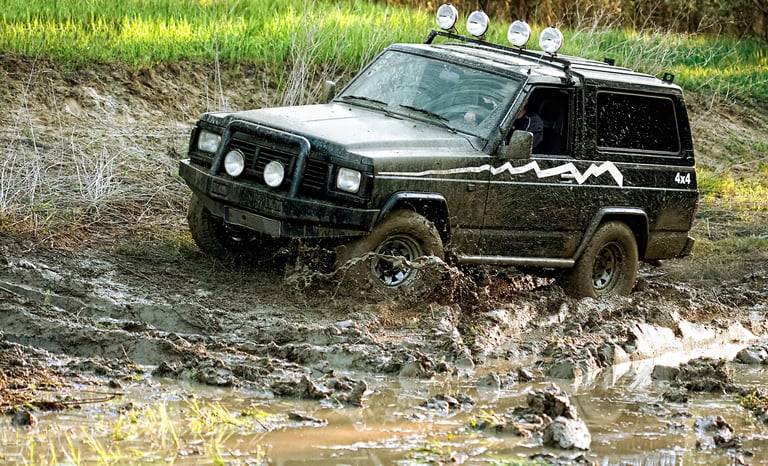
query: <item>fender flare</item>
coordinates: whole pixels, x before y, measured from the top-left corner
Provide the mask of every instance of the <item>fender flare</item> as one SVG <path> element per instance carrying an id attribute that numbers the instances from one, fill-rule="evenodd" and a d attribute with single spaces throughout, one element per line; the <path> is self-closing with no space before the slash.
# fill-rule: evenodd
<path id="1" fill-rule="evenodd" d="M 448 243 L 450 239 L 450 225 L 448 204 L 444 196 L 438 193 L 410 192 L 398 192 L 393 194 L 385 201 L 376 218 L 374 224 L 381 222 L 387 215 L 401 206 L 415 211 L 434 223 L 440 234 L 444 243 Z"/>
<path id="2" fill-rule="evenodd" d="M 639 208 L 627 207 L 603 207 L 596 212 L 587 228 L 581 241 L 572 258 L 574 261 L 578 260 L 596 232 L 600 225 L 609 220 L 618 220 L 623 222 L 635 233 L 640 260 L 644 257 L 649 235 L 649 224 L 647 212 Z"/>

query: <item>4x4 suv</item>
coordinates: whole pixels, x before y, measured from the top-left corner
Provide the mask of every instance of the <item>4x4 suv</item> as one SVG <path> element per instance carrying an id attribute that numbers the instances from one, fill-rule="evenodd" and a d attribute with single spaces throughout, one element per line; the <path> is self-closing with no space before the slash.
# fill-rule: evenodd
<path id="1" fill-rule="evenodd" d="M 180 163 L 180 174 L 193 191 L 187 219 L 193 236 L 202 251 L 225 256 L 249 247 L 251 254 L 267 255 L 295 240 L 337 245 L 337 265 L 359 257 L 369 281 L 383 290 L 400 290 L 417 282 L 422 272 L 413 259 L 424 256 L 448 257 L 459 264 L 486 264 L 565 269 L 565 287 L 576 297 L 631 293 L 639 262 L 687 256 L 693 245 L 690 231 L 698 199 L 692 140 L 682 92 L 668 73 L 661 79 L 607 63 L 555 54 L 563 35 L 549 27 L 539 40 L 546 53 L 488 43 L 481 37 L 464 37 L 448 31 L 432 31 L 424 44 L 390 45 L 327 104 L 203 114 L 192 132 L 188 158 Z M 533 133 L 515 129 L 515 120 L 523 107 L 541 117 L 543 142 L 533 147 Z M 509 39 L 516 43 L 528 25 L 516 21 L 510 29 Z M 467 25 L 474 32 L 488 17 L 475 11 Z M 442 27 L 455 10 L 444 4 L 437 20 Z"/>

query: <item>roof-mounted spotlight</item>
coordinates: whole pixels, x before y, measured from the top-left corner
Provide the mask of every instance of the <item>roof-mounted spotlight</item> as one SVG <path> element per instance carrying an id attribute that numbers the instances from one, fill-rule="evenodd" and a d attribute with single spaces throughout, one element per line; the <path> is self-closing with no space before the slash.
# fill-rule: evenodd
<path id="1" fill-rule="evenodd" d="M 448 31 L 452 31 L 458 19 L 458 11 L 453 5 L 449 4 L 443 4 L 438 8 L 436 18 L 438 26 L 442 29 Z"/>
<path id="2" fill-rule="evenodd" d="M 564 40 L 562 33 L 557 29 L 553 27 L 549 27 L 542 31 L 539 40 L 539 45 L 542 50 L 552 55 L 556 54 L 558 50 L 562 47 Z"/>
<path id="3" fill-rule="evenodd" d="M 520 48 L 524 47 L 530 38 L 531 34 L 531 27 L 524 21 L 520 20 L 516 20 L 509 26 L 507 34 L 508 41 L 513 45 Z"/>
<path id="4" fill-rule="evenodd" d="M 467 30 L 471 35 L 479 38 L 483 36 L 487 31 L 489 27 L 490 20 L 487 14 L 481 10 L 477 10 L 470 14 L 467 20 Z"/>

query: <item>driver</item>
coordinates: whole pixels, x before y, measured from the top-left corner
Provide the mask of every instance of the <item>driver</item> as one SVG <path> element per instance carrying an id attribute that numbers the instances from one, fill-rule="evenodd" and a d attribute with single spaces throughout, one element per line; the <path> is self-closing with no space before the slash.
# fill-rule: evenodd
<path id="1" fill-rule="evenodd" d="M 531 132 L 533 135 L 533 143 L 532 147 L 534 152 L 543 140 L 543 132 L 544 126 L 543 121 L 539 115 L 534 112 L 531 112 L 526 109 L 528 102 L 526 102 L 518 113 L 513 126 L 515 130 L 521 130 Z"/>

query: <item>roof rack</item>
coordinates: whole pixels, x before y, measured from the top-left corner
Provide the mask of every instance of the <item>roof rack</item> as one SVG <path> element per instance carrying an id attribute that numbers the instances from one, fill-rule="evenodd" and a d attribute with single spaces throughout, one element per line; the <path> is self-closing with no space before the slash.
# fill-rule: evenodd
<path id="1" fill-rule="evenodd" d="M 572 63 L 570 60 L 542 52 L 529 51 L 524 49 L 506 46 L 485 41 L 481 39 L 476 39 L 463 36 L 449 32 L 436 30 L 431 30 L 423 44 L 432 44 L 434 39 L 438 36 L 440 36 L 490 48 L 512 53 L 529 58 L 535 59 L 540 62 L 543 60 L 545 64 L 558 68 L 562 68 L 568 78 L 572 78 Z"/>

